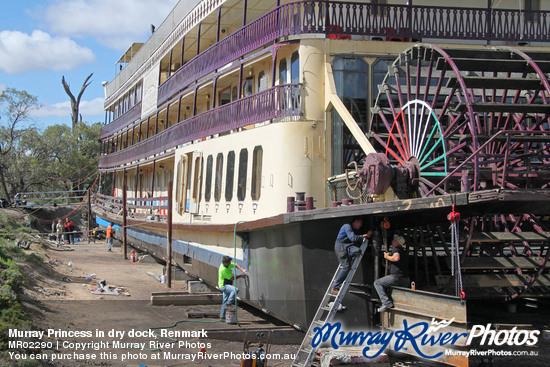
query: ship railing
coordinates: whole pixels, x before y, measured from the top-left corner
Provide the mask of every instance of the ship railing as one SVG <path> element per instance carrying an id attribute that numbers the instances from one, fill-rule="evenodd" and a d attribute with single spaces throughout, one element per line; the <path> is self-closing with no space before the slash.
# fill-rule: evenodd
<path id="1" fill-rule="evenodd" d="M 141 102 L 139 102 L 130 109 L 116 119 L 101 128 L 101 133 L 100 137 L 103 138 L 108 136 L 114 133 L 118 130 L 134 122 L 139 119 L 140 119 L 141 115 Z"/>
<path id="2" fill-rule="evenodd" d="M 71 191 L 58 191 L 36 192 L 25 192 L 17 193 L 14 197 L 14 206 L 18 207 L 35 206 L 53 206 L 62 205 L 79 204 L 87 196 L 88 192 L 87 190 L 73 190 Z"/>
<path id="3" fill-rule="evenodd" d="M 301 116 L 302 112 L 301 84 L 284 84 L 221 106 L 184 120 L 146 140 L 120 151 L 101 156 L 99 162 L 99 168 L 113 167 L 164 152 L 185 143 L 217 134 L 272 120 L 281 120 Z"/>
<path id="4" fill-rule="evenodd" d="M 207 49 L 192 59 L 175 72 L 158 88 L 158 104 L 164 103 L 175 93 L 196 80 L 233 61 L 261 47 L 282 37 L 305 34 L 322 34 L 329 38 L 351 38 L 351 36 L 364 36 L 370 39 L 393 41 L 420 41 L 424 39 L 452 39 L 480 41 L 484 43 L 494 41 L 507 41 L 522 44 L 530 42 L 547 42 L 550 38 L 550 11 L 526 11 L 522 10 L 461 7 L 423 6 L 395 5 L 332 1 L 302 1 L 282 5 L 260 17 Z"/>
<path id="5" fill-rule="evenodd" d="M 168 196 L 157 196 L 159 197 L 143 198 L 127 198 L 126 203 L 127 217 L 140 220 L 166 220 L 168 207 Z M 123 213 L 123 206 L 122 197 L 110 196 L 98 193 L 95 197 L 95 203 L 96 209 L 100 209 L 105 213 L 122 217 Z"/>

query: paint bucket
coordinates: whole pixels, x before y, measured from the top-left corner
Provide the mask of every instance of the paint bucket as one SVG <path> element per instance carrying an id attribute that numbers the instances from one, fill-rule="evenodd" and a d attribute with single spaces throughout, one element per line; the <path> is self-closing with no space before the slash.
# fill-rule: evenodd
<path id="1" fill-rule="evenodd" d="M 237 314 L 235 309 L 227 309 L 226 312 L 225 318 L 226 324 L 237 324 Z"/>

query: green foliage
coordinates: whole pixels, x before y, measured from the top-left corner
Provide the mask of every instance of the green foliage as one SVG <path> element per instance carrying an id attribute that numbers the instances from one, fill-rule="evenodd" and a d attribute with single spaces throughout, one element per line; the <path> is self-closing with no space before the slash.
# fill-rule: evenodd
<path id="1" fill-rule="evenodd" d="M 25 312 L 21 308 L 21 306 L 17 303 L 11 305 L 11 307 L 2 308 L 0 315 L 0 350 L 3 351 L 8 348 L 8 333 L 10 328 L 25 329 L 32 330 L 32 325 L 27 319 Z"/>
<path id="2" fill-rule="evenodd" d="M 69 126 L 60 124 L 49 126 L 42 131 L 34 127 L 25 126 L 21 124 L 28 120 L 28 114 L 32 109 L 39 108 L 36 98 L 24 91 L 8 88 L 0 96 L 0 103 L 2 118 L 0 122 L 0 189 L 5 192 L 5 197 L 12 198 L 17 192 L 48 191 L 62 191 L 74 189 L 87 189 L 91 184 L 95 176 L 93 171 L 97 170 L 96 160 L 99 154 L 99 139 L 101 127 L 101 123 L 89 124 L 79 121 L 73 129 Z M 88 167 L 75 174 L 71 174 L 84 166 Z"/>

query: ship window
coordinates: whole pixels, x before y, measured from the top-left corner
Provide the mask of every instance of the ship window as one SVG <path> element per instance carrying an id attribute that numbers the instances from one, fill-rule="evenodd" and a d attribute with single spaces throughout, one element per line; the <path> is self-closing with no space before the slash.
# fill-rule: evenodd
<path id="1" fill-rule="evenodd" d="M 212 176 L 213 156 L 210 154 L 207 158 L 206 170 L 205 175 L 205 201 L 210 201 L 211 197 Z"/>
<path id="2" fill-rule="evenodd" d="M 236 101 L 238 98 L 238 89 L 235 85 L 232 89 L 231 98 L 232 96 L 232 101 Z"/>
<path id="3" fill-rule="evenodd" d="M 157 132 L 160 132 L 166 129 L 167 127 L 166 109 L 164 109 L 159 113 L 158 118 L 158 128 Z"/>
<path id="4" fill-rule="evenodd" d="M 284 58 L 280 60 L 279 65 L 279 84 L 285 84 L 287 81 L 287 65 L 286 58 L 285 60 Z"/>
<path id="5" fill-rule="evenodd" d="M 178 105 L 179 101 L 176 101 L 170 105 L 168 111 L 168 121 L 167 128 L 168 128 L 176 124 L 178 119 Z"/>
<path id="6" fill-rule="evenodd" d="M 183 213 L 185 198 L 185 189 L 186 191 L 185 182 L 186 155 L 183 155 L 178 163 L 176 167 L 176 177 L 177 181 L 176 188 L 176 208 L 178 213 L 181 214 Z"/>
<path id="7" fill-rule="evenodd" d="M 243 90 L 244 98 L 253 94 L 253 87 L 252 80 L 246 80 L 244 84 L 243 85 Z"/>
<path id="8" fill-rule="evenodd" d="M 142 96 L 142 86 L 140 82 L 136 87 L 136 104 L 141 102 Z"/>
<path id="9" fill-rule="evenodd" d="M 129 105 L 131 109 L 135 104 L 135 90 L 136 89 L 132 88 L 129 95 Z"/>
<path id="10" fill-rule="evenodd" d="M 261 188 L 261 182 L 263 150 L 261 146 L 256 146 L 253 151 L 252 171 L 251 194 L 253 200 L 257 200 L 260 198 Z"/>
<path id="11" fill-rule="evenodd" d="M 223 168 L 223 155 L 224 154 L 220 153 L 217 155 L 216 164 L 216 172 L 215 181 L 214 198 L 216 202 L 220 201 L 221 195 L 221 191 Z"/>
<path id="12" fill-rule="evenodd" d="M 183 96 L 181 99 L 180 97 L 180 110 L 179 115 L 180 113 L 179 120 L 180 121 L 182 121 L 186 119 L 187 117 L 187 113 L 190 109 L 190 106 L 186 104 L 183 100 Z"/>
<path id="13" fill-rule="evenodd" d="M 379 95 L 380 98 L 380 103 L 384 104 L 388 103 L 387 97 L 388 96 L 384 93 L 379 94 L 378 86 L 383 84 L 386 75 L 388 71 L 388 67 L 392 64 L 392 60 L 388 59 L 379 59 L 373 63 L 372 68 L 372 79 L 371 102 L 371 106 L 374 106 Z M 372 118 L 371 129 L 377 129 L 382 126 L 383 126 L 383 122 L 378 114 L 373 114 Z"/>
<path id="14" fill-rule="evenodd" d="M 245 199 L 246 189 L 247 172 L 248 158 L 248 150 L 243 148 L 240 152 L 239 159 L 238 183 L 237 192 L 237 196 L 239 201 L 243 201 Z"/>
<path id="15" fill-rule="evenodd" d="M 148 138 L 152 136 L 156 133 L 156 123 L 157 119 L 156 115 L 152 115 L 154 116 L 149 117 L 148 124 L 148 129 L 147 134 L 145 138 Z"/>
<path id="16" fill-rule="evenodd" d="M 200 194 L 200 174 L 202 167 L 201 156 L 199 156 L 195 158 L 194 167 L 193 178 L 192 199 L 192 200 L 194 204 L 198 203 Z M 191 210 L 189 211 L 193 212 L 196 212 L 196 208 L 195 211 Z"/>
<path id="17" fill-rule="evenodd" d="M 229 87 L 219 92 L 219 105 L 224 105 L 231 102 L 231 88 Z"/>
<path id="18" fill-rule="evenodd" d="M 265 74 L 264 71 L 261 71 L 258 75 L 258 92 L 264 91 L 264 90 L 268 89 L 268 79 L 269 79 L 268 75 Z"/>
<path id="19" fill-rule="evenodd" d="M 540 11 L 540 0 L 525 0 L 524 8 L 525 10 L 525 20 L 535 22 L 537 21 L 539 16 L 540 16 L 539 13 L 533 13 Z"/>
<path id="20" fill-rule="evenodd" d="M 168 77 L 169 73 L 169 67 L 170 53 L 167 53 L 161 60 L 160 65 L 159 84 L 159 85 L 163 83 Z"/>
<path id="21" fill-rule="evenodd" d="M 172 62 L 170 72 L 171 75 L 181 67 L 182 49 L 182 42 L 178 42 L 174 47 L 171 52 L 172 56 L 171 57 Z"/>
<path id="22" fill-rule="evenodd" d="M 235 167 L 235 155 L 234 151 L 229 151 L 228 156 L 226 174 L 226 175 L 225 198 L 228 202 L 232 200 L 233 194 L 234 169 Z"/>
<path id="23" fill-rule="evenodd" d="M 360 57 L 353 57 L 338 57 L 334 59 L 333 65 L 335 86 L 339 97 L 354 119 L 363 131 L 367 131 L 368 127 L 369 99 L 368 88 L 364 87 L 369 84 L 368 64 Z M 333 148 L 332 161 L 332 174 L 338 174 L 343 172 L 345 167 L 352 161 L 359 161 L 363 153 L 357 142 L 348 129 L 344 129 L 343 119 L 333 110 L 332 119 L 333 123 L 332 144 Z"/>
<path id="24" fill-rule="evenodd" d="M 298 51 L 297 51 L 292 54 L 291 59 L 291 83 L 299 83 L 299 56 Z"/>

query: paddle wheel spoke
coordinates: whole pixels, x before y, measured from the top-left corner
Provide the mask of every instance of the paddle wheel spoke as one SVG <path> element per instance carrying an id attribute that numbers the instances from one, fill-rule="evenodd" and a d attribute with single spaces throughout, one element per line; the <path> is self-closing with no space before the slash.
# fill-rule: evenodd
<path id="1" fill-rule="evenodd" d="M 550 185 L 550 84 L 546 76 L 550 71 L 550 53 L 534 52 L 531 56 L 515 49 L 504 47 L 471 50 L 459 49 L 442 49 L 435 45 L 419 44 L 402 53 L 389 68 L 375 106 L 380 123 L 374 125 L 371 133 L 373 146 L 380 152 L 384 152 L 393 165 L 410 165 L 411 161 L 418 165 L 417 189 L 415 195 L 421 197 L 459 192 L 492 189 L 548 189 Z M 461 242 L 462 262 L 477 259 L 472 264 L 481 264 L 485 258 L 507 265 L 507 259 L 519 259 L 516 267 L 507 266 L 480 268 L 464 266 L 467 273 L 498 274 L 503 278 L 516 274 L 518 286 L 503 286 L 501 296 L 507 299 L 514 299 L 531 287 L 543 272 L 549 257 L 548 217 L 541 222 L 536 216 L 525 213 L 507 213 L 465 218 L 461 221 L 461 233 L 468 234 Z M 420 234 L 420 248 L 415 248 L 415 267 L 419 273 L 419 261 L 423 262 L 427 284 L 431 275 L 445 273 L 445 268 L 439 266 L 437 258 L 442 253 L 449 255 L 450 234 L 445 226 L 437 227 L 437 236 L 430 229 L 418 228 L 410 233 Z M 430 251 L 435 262 L 428 270 L 426 250 Z M 520 260 L 530 256 L 533 262 L 525 263 Z"/>

